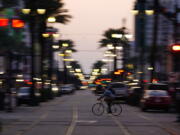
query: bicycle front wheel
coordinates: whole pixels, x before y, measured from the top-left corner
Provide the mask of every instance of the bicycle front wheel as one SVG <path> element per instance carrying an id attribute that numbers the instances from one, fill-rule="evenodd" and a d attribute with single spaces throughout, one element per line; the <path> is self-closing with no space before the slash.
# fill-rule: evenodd
<path id="1" fill-rule="evenodd" d="M 112 114 L 112 115 L 117 116 L 119 116 L 122 112 L 122 108 L 120 104 L 112 104 L 111 108 Z"/>
<path id="2" fill-rule="evenodd" d="M 92 110 L 93 114 L 99 116 L 103 114 L 105 109 L 104 105 L 101 103 L 97 103 L 92 106 Z"/>

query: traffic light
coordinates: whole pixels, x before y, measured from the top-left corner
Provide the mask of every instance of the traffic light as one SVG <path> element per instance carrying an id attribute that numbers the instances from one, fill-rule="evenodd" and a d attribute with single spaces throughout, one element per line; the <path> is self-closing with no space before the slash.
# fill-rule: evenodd
<path id="1" fill-rule="evenodd" d="M 174 44 L 170 46 L 170 49 L 171 53 L 179 53 L 180 55 L 180 44 Z"/>
<path id="2" fill-rule="evenodd" d="M 24 21 L 19 19 L 13 19 L 12 22 L 12 27 L 15 28 L 23 28 L 25 25 Z"/>
<path id="3" fill-rule="evenodd" d="M 8 26 L 9 20 L 9 19 L 4 18 L 0 18 L 0 27 L 4 27 Z"/>
<path id="4" fill-rule="evenodd" d="M 176 72 L 180 72 L 180 60 L 179 62 L 180 58 L 180 44 L 174 44 L 170 45 L 170 51 L 172 54 L 173 67 L 173 71 Z"/>

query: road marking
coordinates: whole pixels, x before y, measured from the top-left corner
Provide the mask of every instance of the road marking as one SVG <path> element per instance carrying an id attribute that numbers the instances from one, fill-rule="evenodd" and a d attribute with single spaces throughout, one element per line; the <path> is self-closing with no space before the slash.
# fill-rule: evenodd
<path id="1" fill-rule="evenodd" d="M 75 122 L 78 123 L 91 123 L 89 124 L 97 123 L 97 121 L 93 120 L 79 120 Z"/>
<path id="2" fill-rule="evenodd" d="M 34 121 L 31 125 L 24 129 L 22 129 L 22 130 L 17 132 L 16 135 L 22 135 L 27 132 L 31 130 L 33 128 L 39 123 L 40 123 L 40 121 L 44 119 L 48 116 L 49 112 L 47 112 L 43 114 L 38 120 Z"/>
<path id="3" fill-rule="evenodd" d="M 77 107 L 73 107 L 73 116 L 72 121 L 68 129 L 67 130 L 66 134 L 64 135 L 72 135 L 74 129 L 76 125 L 76 122 L 78 118 L 78 108 Z"/>
<path id="4" fill-rule="evenodd" d="M 114 117 L 112 115 L 111 117 L 115 122 L 124 134 L 125 135 L 131 135 L 130 131 L 119 121 Z"/>
<path id="5" fill-rule="evenodd" d="M 147 120 L 157 126 L 164 130 L 171 135 L 178 135 L 176 132 L 169 128 L 163 127 L 160 123 L 156 123 L 151 119 L 141 114 L 141 116 L 139 113 L 139 117 L 143 118 L 143 119 Z"/>

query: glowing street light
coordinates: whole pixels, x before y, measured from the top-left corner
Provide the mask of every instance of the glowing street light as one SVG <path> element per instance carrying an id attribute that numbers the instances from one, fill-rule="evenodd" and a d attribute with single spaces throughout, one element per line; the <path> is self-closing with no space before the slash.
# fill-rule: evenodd
<path id="1" fill-rule="evenodd" d="M 56 22 L 56 18 L 54 17 L 49 17 L 47 20 L 48 23 L 55 23 Z"/>
<path id="2" fill-rule="evenodd" d="M 63 43 L 62 46 L 64 47 L 68 47 L 70 45 L 67 43 Z"/>

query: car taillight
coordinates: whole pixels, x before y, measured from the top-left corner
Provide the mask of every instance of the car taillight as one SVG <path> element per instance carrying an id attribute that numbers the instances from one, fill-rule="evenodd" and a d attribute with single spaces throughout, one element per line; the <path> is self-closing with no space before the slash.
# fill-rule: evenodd
<path id="1" fill-rule="evenodd" d="M 146 102 L 150 102 L 155 98 L 153 97 L 148 97 L 146 98 L 145 99 Z"/>
<path id="2" fill-rule="evenodd" d="M 169 97 L 163 97 L 163 101 L 168 102 L 172 101 L 171 100 L 171 98 Z"/>

